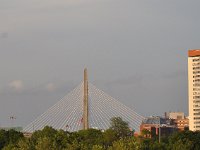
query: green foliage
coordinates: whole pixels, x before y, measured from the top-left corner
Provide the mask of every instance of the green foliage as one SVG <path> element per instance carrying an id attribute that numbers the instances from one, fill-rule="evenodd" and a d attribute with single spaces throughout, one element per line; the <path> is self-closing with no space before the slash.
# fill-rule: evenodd
<path id="1" fill-rule="evenodd" d="M 172 135 L 169 139 L 169 148 L 175 150 L 181 149 L 185 150 L 183 149 L 192 150 L 199 150 L 200 148 L 200 131 L 193 132 L 191 131 L 184 131 L 182 132 L 178 132 Z"/>
<path id="2" fill-rule="evenodd" d="M 62 130 L 60 130 L 55 134 L 53 142 L 53 146 L 55 149 L 60 150 L 64 148 L 67 148 L 67 142 L 68 144 L 70 140 L 69 139 L 69 134 Z"/>
<path id="3" fill-rule="evenodd" d="M 149 149 L 152 150 L 167 150 L 167 145 L 166 144 L 161 142 L 160 144 L 157 140 L 156 142 L 151 142 L 150 145 Z"/>
<path id="4" fill-rule="evenodd" d="M 128 122 L 123 121 L 121 117 L 114 117 L 112 118 L 111 119 L 111 125 L 110 129 L 114 130 L 116 132 L 116 136 L 119 138 L 123 138 L 128 136 L 132 134 L 131 133 L 130 129 L 128 125 Z"/>
<path id="5" fill-rule="evenodd" d="M 37 140 L 36 149 L 37 150 L 53 150 L 53 145 L 51 139 L 51 137 L 41 137 Z"/>
<path id="6" fill-rule="evenodd" d="M 141 133 L 143 135 L 141 136 L 147 137 L 151 137 L 152 133 L 148 130 L 147 129 L 143 129 Z"/>
<path id="7" fill-rule="evenodd" d="M 112 143 L 114 144 L 110 147 L 109 146 L 109 150 L 139 150 L 140 148 L 139 143 L 137 143 L 136 139 L 132 137 L 133 138 L 127 138 L 121 139 Z"/>
<path id="8" fill-rule="evenodd" d="M 9 141 L 8 138 L 9 140 L 7 132 L 4 130 L 0 130 L 0 149 L 1 149 L 10 142 Z"/>
<path id="9" fill-rule="evenodd" d="M 92 149 L 93 145 L 102 145 L 103 143 L 103 133 L 99 130 L 93 129 L 89 129 L 87 130 L 81 130 L 77 132 L 77 133 L 79 137 L 79 142 L 84 145 L 89 149 Z"/>
<path id="10" fill-rule="evenodd" d="M 94 145 L 92 148 L 92 150 L 104 150 L 103 146 L 99 145 Z"/>
<path id="11" fill-rule="evenodd" d="M 46 127 L 42 130 L 34 132 L 31 138 L 27 138 L 23 137 L 22 133 L 12 130 L 7 131 L 3 130 L 0 130 L 0 149 L 5 150 L 200 150 L 200 132 L 198 131 L 194 132 L 190 131 L 177 132 L 172 135 L 161 140 L 161 143 L 158 142 L 158 139 L 146 138 L 143 136 L 137 137 L 130 136 L 130 132 L 127 123 L 119 118 L 112 120 L 113 123 L 110 129 L 108 129 L 103 132 L 99 130 L 94 129 L 82 130 L 75 132 L 70 133 L 62 130 L 56 130 L 51 127 Z M 148 135 L 151 133 L 143 130 L 142 135 Z"/>
<path id="12" fill-rule="evenodd" d="M 139 141 L 140 145 L 141 150 L 149 150 L 150 148 L 151 143 L 151 139 L 147 138 L 145 139 L 140 139 L 140 143 Z"/>
<path id="13" fill-rule="evenodd" d="M 20 150 L 32 150 L 33 149 L 30 143 L 29 139 L 23 138 L 24 139 L 20 139 L 19 142 L 18 142 L 16 147 Z"/>
<path id="14" fill-rule="evenodd" d="M 39 130 L 34 132 L 31 137 L 30 140 L 31 146 L 33 149 L 40 150 L 44 149 L 44 148 L 49 150 L 54 149 L 58 150 L 67 149 L 67 147 L 73 142 L 70 139 L 70 135 L 72 135 L 68 132 L 64 132 L 66 131 L 60 130 L 58 131 L 52 128 L 53 127 L 46 126 L 43 130 Z"/>
<path id="15" fill-rule="evenodd" d="M 7 131 L 3 130 L 0 130 L 0 149 L 2 149 L 4 147 L 13 147 L 13 145 L 15 145 L 19 140 L 23 138 L 23 134 L 20 132 L 16 131 L 12 129 Z"/>
<path id="16" fill-rule="evenodd" d="M 18 149 L 14 146 L 16 145 L 10 144 L 6 145 L 5 148 L 4 146 L 2 150 L 14 150 Z"/>
<path id="17" fill-rule="evenodd" d="M 68 144 L 67 149 L 68 150 L 80 150 L 81 148 L 81 146 L 77 140 L 74 140 L 72 143 Z"/>
<path id="18" fill-rule="evenodd" d="M 118 139 L 117 137 L 117 133 L 113 130 L 111 129 L 107 129 L 103 134 L 104 145 L 107 147 L 112 145 L 112 143 Z"/>
<path id="19" fill-rule="evenodd" d="M 8 130 L 7 133 L 9 138 L 9 142 L 10 144 L 14 144 L 18 142 L 18 140 L 24 137 L 22 133 L 14 130 L 12 129 L 10 130 Z"/>
<path id="20" fill-rule="evenodd" d="M 53 138 L 57 132 L 56 130 L 51 127 L 47 126 L 46 127 L 45 126 L 43 130 L 41 130 L 35 131 L 31 137 L 31 138 L 35 143 L 35 140 L 39 138 L 48 137 Z"/>

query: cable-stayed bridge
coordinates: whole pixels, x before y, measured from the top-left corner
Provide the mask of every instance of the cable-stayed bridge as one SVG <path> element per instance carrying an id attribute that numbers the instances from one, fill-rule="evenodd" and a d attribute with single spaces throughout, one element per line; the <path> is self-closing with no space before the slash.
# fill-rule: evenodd
<path id="1" fill-rule="evenodd" d="M 71 132 L 76 131 L 83 129 L 93 128 L 100 129 L 108 129 L 110 126 L 110 119 L 113 117 L 121 117 L 123 120 L 128 122 L 130 127 L 139 132 L 139 127 L 141 123 L 144 118 L 133 110 L 118 101 L 101 90 L 97 88 L 92 84 L 87 82 L 87 72 L 85 69 L 84 81 L 73 90 L 45 112 L 35 120 L 28 125 L 22 130 L 25 132 L 31 133 L 36 130 L 40 130 L 47 126 L 51 126 L 56 129 L 61 129 L 66 130 Z"/>

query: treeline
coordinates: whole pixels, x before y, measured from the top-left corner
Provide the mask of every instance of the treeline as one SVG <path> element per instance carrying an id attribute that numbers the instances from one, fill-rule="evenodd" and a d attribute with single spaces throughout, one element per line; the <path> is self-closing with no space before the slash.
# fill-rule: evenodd
<path id="1" fill-rule="evenodd" d="M 127 122 L 124 122 L 120 117 L 116 117 L 111 119 L 111 127 L 103 132 L 95 129 L 81 130 L 77 132 L 71 132 L 60 130 L 56 130 L 51 127 L 47 126 L 42 130 L 35 131 L 30 138 L 24 137 L 22 133 L 12 130 L 7 131 L 3 130 L 0 130 L 0 149 L 7 150 L 200 150 L 200 132 L 185 131 L 181 132 L 177 132 L 170 136 L 161 138 L 161 143 L 158 142 L 158 137 L 151 138 L 145 138 L 144 139 L 145 135 L 143 135 L 136 137 L 133 136 L 133 131 L 130 131 L 129 127 Z M 148 134 L 150 133 L 144 132 L 142 134 Z"/>

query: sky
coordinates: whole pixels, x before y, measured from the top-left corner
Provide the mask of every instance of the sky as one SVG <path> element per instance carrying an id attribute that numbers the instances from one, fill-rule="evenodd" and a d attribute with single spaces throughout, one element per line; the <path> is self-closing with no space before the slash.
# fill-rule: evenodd
<path id="1" fill-rule="evenodd" d="M 25 126 L 46 110 L 79 84 L 83 79 L 83 71 L 86 66 L 89 74 L 89 81 L 97 87 L 144 116 L 161 115 L 165 112 L 174 111 L 182 111 L 188 116 L 187 50 L 192 49 L 199 49 L 200 29 L 199 8 L 200 4 L 199 0 L 187 1 L 189 0 L 169 0 L 165 1 L 155 0 L 28 0 L 0 0 L 0 114 L 0 126 Z M 15 120 L 11 121 L 9 116 L 15 116 Z"/>

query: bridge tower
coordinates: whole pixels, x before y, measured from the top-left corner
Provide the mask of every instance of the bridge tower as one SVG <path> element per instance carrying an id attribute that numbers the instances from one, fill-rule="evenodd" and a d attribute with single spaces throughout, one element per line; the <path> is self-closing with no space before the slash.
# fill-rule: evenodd
<path id="1" fill-rule="evenodd" d="M 84 71 L 84 92 L 83 107 L 83 129 L 86 130 L 89 128 L 88 117 L 89 116 L 88 111 L 88 79 L 87 68 L 85 68 Z"/>
<path id="2" fill-rule="evenodd" d="M 141 123 L 144 118 L 136 112 L 118 101 L 101 90 L 95 87 L 93 84 L 89 83 L 87 70 L 85 67 L 84 72 L 84 81 L 82 82 L 70 92 L 55 104 L 42 114 L 33 121 L 23 129 L 23 132 L 31 133 L 37 130 L 41 130 L 47 125 L 52 127 L 58 130 L 62 129 L 71 132 L 82 130 L 86 130 L 93 127 L 98 129 L 107 130 L 110 126 L 110 118 L 116 117 L 120 117 L 125 121 L 129 122 L 130 127 L 136 129 L 134 130 L 139 131 Z"/>

